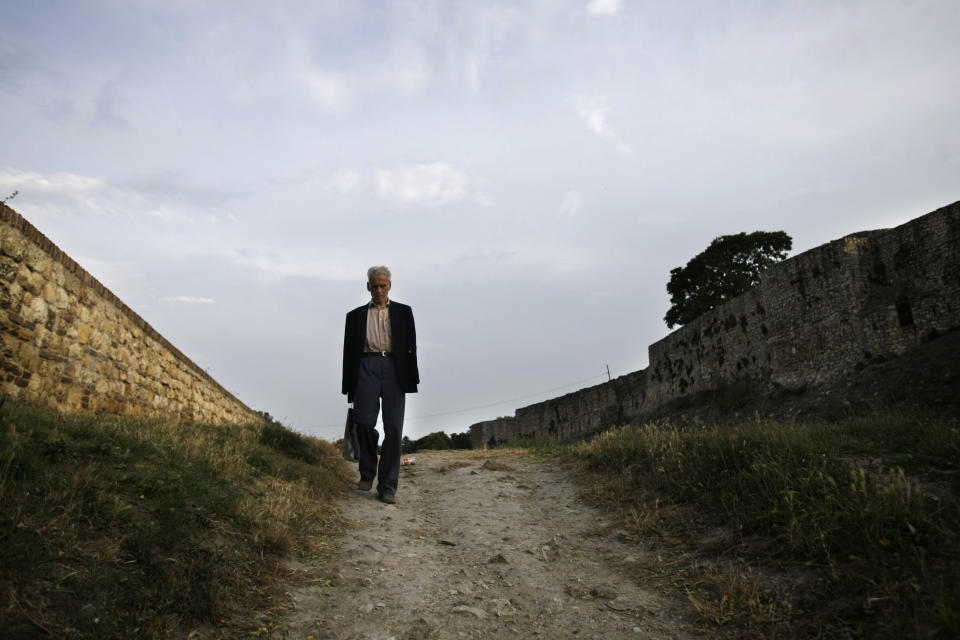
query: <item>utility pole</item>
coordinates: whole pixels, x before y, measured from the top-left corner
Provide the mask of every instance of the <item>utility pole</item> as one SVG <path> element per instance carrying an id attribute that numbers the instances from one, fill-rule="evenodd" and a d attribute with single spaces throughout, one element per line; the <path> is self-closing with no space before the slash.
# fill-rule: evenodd
<path id="1" fill-rule="evenodd" d="M 607 363 L 606 368 L 606 369 L 608 377 L 608 382 L 611 381 L 611 376 L 609 366 Z"/>

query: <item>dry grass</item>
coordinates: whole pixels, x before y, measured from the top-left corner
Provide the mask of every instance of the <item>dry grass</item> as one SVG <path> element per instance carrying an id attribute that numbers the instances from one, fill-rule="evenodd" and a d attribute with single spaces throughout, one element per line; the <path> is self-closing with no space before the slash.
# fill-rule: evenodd
<path id="1" fill-rule="evenodd" d="M 653 426 L 616 429 L 601 434 L 588 443 L 544 450 L 577 465 L 584 495 L 611 514 L 629 537 L 656 551 L 664 561 L 638 577 L 685 595 L 709 633 L 741 638 L 820 637 L 930 638 L 960 636 L 960 502 L 960 433 L 956 420 L 895 413 L 862 417 L 839 423 L 799 425 L 759 422 L 714 429 L 683 430 Z"/>
<path id="2" fill-rule="evenodd" d="M 512 472 L 516 472 L 516 468 L 501 460 L 491 458 L 486 460 L 481 466 L 481 469 L 493 471 Z"/>
<path id="3" fill-rule="evenodd" d="M 274 426 L 223 427 L 107 417 L 69 417 L 9 402 L 0 409 L 0 622 L 6 637 L 33 637 L 39 632 L 58 637 L 169 637 L 173 636 L 234 637 L 257 625 L 250 612 L 274 607 L 282 554 L 312 552 L 341 527 L 334 497 L 347 486 L 348 469 L 330 444 Z"/>
<path id="4" fill-rule="evenodd" d="M 792 624 L 793 610 L 789 593 L 779 589 L 769 576 L 744 563 L 739 563 L 733 566 L 724 566 L 718 563 L 698 563 L 694 562 L 690 578 L 684 586 L 689 601 L 701 619 L 709 621 L 712 626 L 719 628 L 735 628 L 738 636 L 764 638 L 775 637 L 786 629 L 797 628 Z"/>

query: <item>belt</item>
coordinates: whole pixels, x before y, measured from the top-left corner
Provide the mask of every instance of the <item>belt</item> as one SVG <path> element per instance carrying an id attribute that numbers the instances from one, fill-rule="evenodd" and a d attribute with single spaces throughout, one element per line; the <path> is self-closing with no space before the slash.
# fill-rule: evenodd
<path id="1" fill-rule="evenodd" d="M 392 357 L 392 353 L 385 351 L 376 351 L 372 352 L 364 352 L 361 357 L 370 357 L 374 356 L 381 357 Z"/>

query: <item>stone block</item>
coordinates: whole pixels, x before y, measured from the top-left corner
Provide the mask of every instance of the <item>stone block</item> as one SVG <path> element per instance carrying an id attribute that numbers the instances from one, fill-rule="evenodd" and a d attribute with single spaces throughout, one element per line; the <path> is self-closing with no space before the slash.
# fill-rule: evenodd
<path id="1" fill-rule="evenodd" d="M 47 318 L 48 308 L 45 300 L 41 297 L 37 296 L 32 298 L 29 303 L 21 309 L 21 313 L 28 321 L 39 324 L 45 323 Z"/>
<path id="2" fill-rule="evenodd" d="M 0 264 L 0 279 L 8 283 L 13 283 L 16 279 L 18 270 L 18 266 L 16 263 L 8 261 L 2 261 Z"/>
<path id="3" fill-rule="evenodd" d="M 82 345 L 86 345 L 89 341 L 93 330 L 89 325 L 85 324 L 78 324 L 76 328 L 76 339 L 78 343 Z"/>
<path id="4" fill-rule="evenodd" d="M 10 302 L 9 308 L 14 309 L 19 309 L 23 302 L 24 292 L 21 286 L 18 283 L 14 282 L 7 287 L 7 295 L 9 296 Z"/>
<path id="5" fill-rule="evenodd" d="M 22 261 L 26 244 L 25 239 L 19 234 L 15 232 L 4 224 L 4 233 L 0 240 L 0 253 L 18 262 Z"/>
<path id="6" fill-rule="evenodd" d="M 42 275 L 36 273 L 29 270 L 25 265 L 21 264 L 18 269 L 16 282 L 26 291 L 35 296 L 41 295 L 42 291 L 43 283 Z"/>
<path id="7" fill-rule="evenodd" d="M 19 364 L 26 369 L 33 370 L 39 365 L 39 348 L 35 345 L 29 342 L 21 342 L 17 352 L 17 356 Z"/>
<path id="8" fill-rule="evenodd" d="M 33 243 L 31 243 L 26 246 L 23 258 L 23 262 L 32 272 L 45 272 L 50 262 L 50 258 L 46 252 L 40 247 Z"/>
<path id="9" fill-rule="evenodd" d="M 44 285 L 42 295 L 47 304 L 56 308 L 65 308 L 68 302 L 68 297 L 62 288 L 54 282 L 47 281 Z"/>
<path id="10" fill-rule="evenodd" d="M 79 295 L 81 284 L 79 279 L 75 274 L 67 272 L 68 273 L 64 273 L 62 285 L 64 291 L 69 298 L 74 299 Z"/>
<path id="11" fill-rule="evenodd" d="M 71 363 L 71 366 L 76 367 L 81 365 L 83 356 L 86 352 L 86 349 L 79 342 L 70 342 L 67 348 L 67 355 L 68 359 Z"/>
<path id="12" fill-rule="evenodd" d="M 13 311 L 8 311 L 6 315 L 9 320 L 14 324 L 23 327 L 32 329 L 34 325 L 29 321 L 22 315 Z"/>

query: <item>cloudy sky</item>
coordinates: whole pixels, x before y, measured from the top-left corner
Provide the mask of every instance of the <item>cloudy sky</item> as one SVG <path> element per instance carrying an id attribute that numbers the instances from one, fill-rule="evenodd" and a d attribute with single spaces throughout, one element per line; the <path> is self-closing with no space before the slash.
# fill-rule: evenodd
<path id="1" fill-rule="evenodd" d="M 333 439 L 341 429 L 345 399 L 339 392 L 344 313 L 366 300 L 365 269 L 383 263 L 395 272 L 392 298 L 413 305 L 418 325 L 421 393 L 408 397 L 406 432 L 412 439 L 440 429 L 452 433 L 534 402 L 606 380 L 647 366 L 647 346 L 666 335 L 667 276 L 719 235 L 760 229 L 788 231 L 797 253 L 852 232 L 897 225 L 960 198 L 960 1 L 724 1 L 644 2 L 632 0 L 433 1 L 1 0 L 0 51 L 0 198 L 19 191 L 10 204 L 248 406 L 269 411 L 297 430 Z"/>

